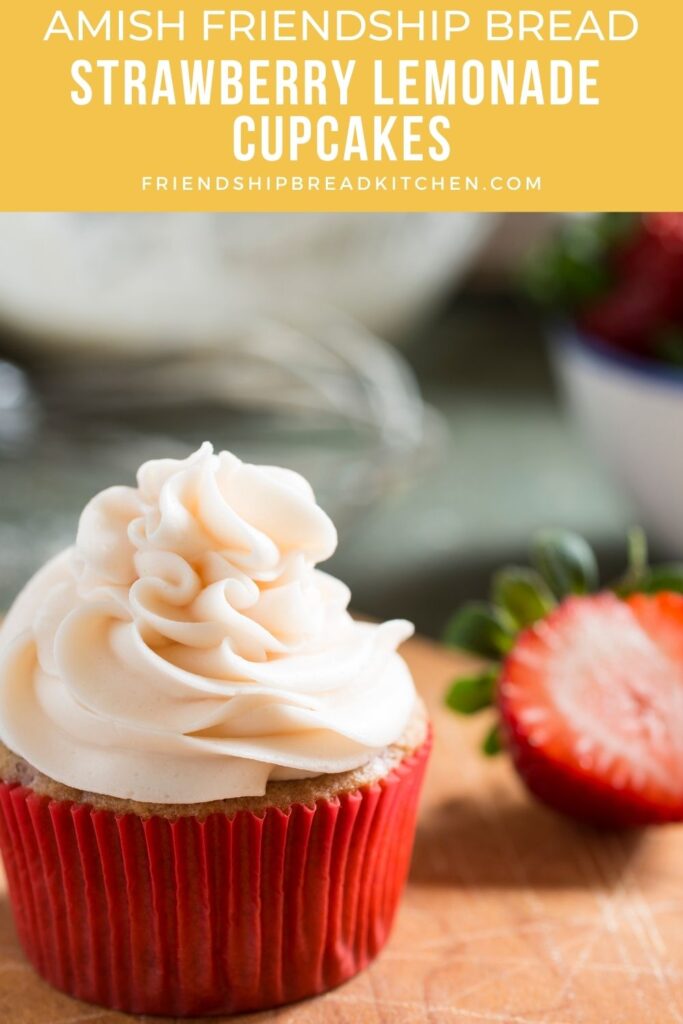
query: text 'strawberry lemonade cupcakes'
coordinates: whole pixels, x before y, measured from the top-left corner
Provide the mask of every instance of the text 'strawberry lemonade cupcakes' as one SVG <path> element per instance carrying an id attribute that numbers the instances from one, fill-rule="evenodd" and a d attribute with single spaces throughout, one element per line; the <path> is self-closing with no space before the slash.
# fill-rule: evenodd
<path id="1" fill-rule="evenodd" d="M 387 936 L 409 863 L 418 795 L 428 752 L 428 727 L 407 666 L 396 651 L 413 630 L 408 622 L 355 623 L 348 614 L 349 591 L 342 583 L 314 568 L 336 549 L 336 531 L 303 478 L 285 469 L 250 466 L 207 445 L 188 459 L 151 461 L 139 470 L 137 488 L 115 486 L 94 498 L 81 517 L 76 544 L 40 570 L 16 601 L 0 634 L 0 836 L 19 935 L 29 957 L 43 977 L 77 997 L 129 1011 L 181 1015 L 225 1013 L 271 1006 L 324 991 L 352 976 L 380 949 Z"/>

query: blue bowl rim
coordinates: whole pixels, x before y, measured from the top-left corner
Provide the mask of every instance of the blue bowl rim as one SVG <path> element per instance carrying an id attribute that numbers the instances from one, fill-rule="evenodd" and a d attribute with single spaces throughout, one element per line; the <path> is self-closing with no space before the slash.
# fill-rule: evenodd
<path id="1" fill-rule="evenodd" d="M 683 388 L 683 368 L 624 352 L 608 344 L 598 337 L 587 333 L 571 323 L 561 322 L 552 326 L 551 334 L 553 343 L 559 347 L 574 348 L 601 364 L 616 367 L 633 375 L 675 388 Z"/>

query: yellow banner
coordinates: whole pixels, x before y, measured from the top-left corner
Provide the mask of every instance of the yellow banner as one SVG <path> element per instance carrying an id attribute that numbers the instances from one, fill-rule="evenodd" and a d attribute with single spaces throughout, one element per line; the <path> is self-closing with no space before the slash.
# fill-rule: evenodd
<path id="1" fill-rule="evenodd" d="M 0 165 L 0 208 L 7 210 L 137 210 L 352 211 L 683 209 L 683 148 L 679 106 L 683 92 L 683 3 L 666 0 L 635 0 L 622 8 L 603 2 L 564 8 L 520 3 L 374 7 L 365 0 L 339 7 L 303 0 L 220 7 L 215 0 L 138 7 L 124 0 L 111 9 L 101 1 L 55 5 L 51 0 L 4 2 L 0 22 L 0 79 L 3 155 Z"/>

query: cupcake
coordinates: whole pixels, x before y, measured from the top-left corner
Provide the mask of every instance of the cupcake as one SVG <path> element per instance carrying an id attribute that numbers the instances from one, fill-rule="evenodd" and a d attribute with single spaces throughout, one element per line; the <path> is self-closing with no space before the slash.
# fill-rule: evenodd
<path id="1" fill-rule="evenodd" d="M 398 647 L 413 631 L 408 622 L 358 623 L 348 615 L 349 590 L 316 567 L 336 550 L 336 531 L 303 477 L 285 469 L 249 465 L 207 444 L 186 460 L 157 460 L 141 466 L 135 487 L 115 486 L 94 497 L 81 516 L 75 544 L 40 570 L 16 600 L 0 632 L 0 840 L 18 932 L 28 958 L 47 981 L 80 999 L 129 1012 L 182 1016 L 225 1014 L 267 1008 L 323 992 L 353 976 L 380 950 L 388 935 L 409 864 L 419 792 L 429 749 L 429 725 Z"/>

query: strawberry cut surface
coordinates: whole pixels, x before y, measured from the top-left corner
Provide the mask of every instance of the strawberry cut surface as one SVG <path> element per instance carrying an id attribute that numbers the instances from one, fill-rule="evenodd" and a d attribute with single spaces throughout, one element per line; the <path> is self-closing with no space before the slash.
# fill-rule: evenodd
<path id="1" fill-rule="evenodd" d="M 522 633 L 505 661 L 497 694 L 504 736 L 522 778 L 537 797 L 563 813 L 601 825 L 628 826 L 683 819 L 683 596 L 678 594 L 637 595 L 624 601 L 609 592 L 596 595 L 569 598 L 544 619 Z"/>

